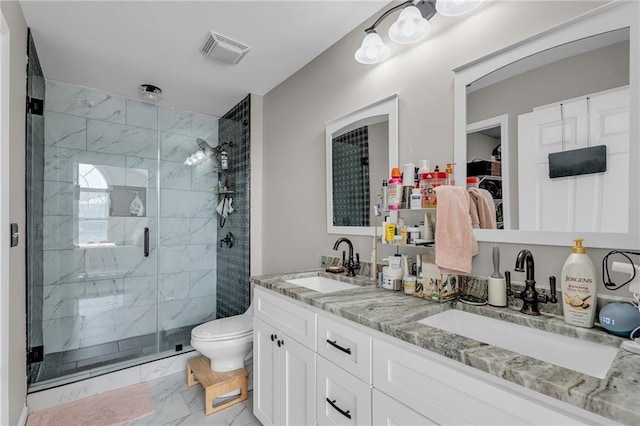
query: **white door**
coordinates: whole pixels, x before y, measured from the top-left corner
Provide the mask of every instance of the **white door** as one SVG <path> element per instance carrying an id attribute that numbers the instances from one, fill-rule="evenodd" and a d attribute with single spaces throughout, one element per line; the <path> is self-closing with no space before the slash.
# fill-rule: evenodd
<path id="1" fill-rule="evenodd" d="M 278 420 L 278 404 L 276 392 L 276 385 L 279 383 L 277 379 L 279 374 L 278 369 L 277 354 L 275 340 L 273 336 L 277 336 L 277 330 L 258 319 L 254 317 L 253 338 L 253 375 L 254 379 L 253 396 L 254 414 L 260 421 L 264 425 L 276 425 Z"/>
<path id="2" fill-rule="evenodd" d="M 279 394 L 282 404 L 282 420 L 279 424 L 292 426 L 299 425 L 315 425 L 315 353 L 288 336 L 283 334 L 276 342 L 282 380 Z"/>
<path id="3" fill-rule="evenodd" d="M 9 53 L 10 49 L 9 38 L 9 29 L 2 12 L 0 11 L 0 137 L 0 424 L 9 424 L 8 389 L 8 369 L 9 317 L 8 312 L 9 256 L 9 176 Z"/>
<path id="4" fill-rule="evenodd" d="M 543 108 L 518 116 L 518 150 L 519 208 L 519 225 L 522 230 L 564 231 L 579 232 L 626 232 L 628 220 L 629 181 L 625 178 L 629 172 L 629 92 L 627 87 L 617 90 L 591 95 L 588 104 L 586 99 L 563 102 L 564 128 L 564 145 L 562 139 L 561 109 L 559 105 Z M 550 179 L 549 175 L 548 154 L 596 145 L 607 145 L 607 172 Z"/>

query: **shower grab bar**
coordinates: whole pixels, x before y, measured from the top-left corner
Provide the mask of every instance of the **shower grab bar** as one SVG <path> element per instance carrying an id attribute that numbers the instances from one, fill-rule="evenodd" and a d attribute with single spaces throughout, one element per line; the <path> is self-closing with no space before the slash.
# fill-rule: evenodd
<path id="1" fill-rule="evenodd" d="M 149 255 L 149 229 L 150 228 L 146 227 L 144 229 L 144 257 L 148 257 Z"/>

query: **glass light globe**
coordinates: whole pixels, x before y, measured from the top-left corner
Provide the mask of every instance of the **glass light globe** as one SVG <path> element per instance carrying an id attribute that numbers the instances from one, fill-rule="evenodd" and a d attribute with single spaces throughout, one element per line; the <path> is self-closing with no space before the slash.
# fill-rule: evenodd
<path id="1" fill-rule="evenodd" d="M 483 0 L 437 0 L 436 5 L 436 9 L 438 13 L 444 16 L 450 17 L 459 16 L 464 14 L 470 12 L 476 8 L 481 4 Z"/>
<path id="2" fill-rule="evenodd" d="M 199 162 L 205 158 L 205 155 L 203 151 L 197 151 L 195 154 L 196 157 Z"/>
<path id="3" fill-rule="evenodd" d="M 190 166 L 194 163 L 193 162 L 191 158 L 192 157 L 188 157 L 185 161 L 184 164 Z"/>
<path id="4" fill-rule="evenodd" d="M 359 63 L 366 64 L 373 64 L 381 62 L 385 60 L 389 57 L 390 53 L 389 47 L 385 45 L 379 35 L 374 30 L 365 36 L 359 49 L 355 53 L 355 58 Z"/>
<path id="5" fill-rule="evenodd" d="M 403 44 L 416 42 L 423 39 L 430 32 L 430 24 L 428 20 L 424 18 L 418 8 L 414 6 L 406 6 L 401 12 L 397 20 L 389 29 L 388 35 L 392 41 Z"/>

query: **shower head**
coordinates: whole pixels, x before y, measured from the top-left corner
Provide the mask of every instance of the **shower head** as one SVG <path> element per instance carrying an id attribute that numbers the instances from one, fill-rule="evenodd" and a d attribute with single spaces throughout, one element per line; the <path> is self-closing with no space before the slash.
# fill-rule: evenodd
<path id="1" fill-rule="evenodd" d="M 197 138 L 196 141 L 198 147 L 207 152 L 214 152 L 215 150 L 214 148 L 209 145 L 206 141 L 200 138 Z"/>

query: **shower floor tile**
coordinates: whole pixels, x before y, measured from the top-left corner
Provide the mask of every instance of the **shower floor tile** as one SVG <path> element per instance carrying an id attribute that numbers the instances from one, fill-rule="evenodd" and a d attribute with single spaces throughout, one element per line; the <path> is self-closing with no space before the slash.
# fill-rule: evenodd
<path id="1" fill-rule="evenodd" d="M 118 352 L 118 343 L 113 342 L 102 344 L 63 352 L 62 359 L 64 363 L 75 361 L 81 361 L 106 355 L 116 353 Z"/>
<path id="2" fill-rule="evenodd" d="M 158 353 L 158 347 L 156 333 L 142 335 L 116 341 L 63 352 L 45 354 L 44 359 L 34 373 L 35 377 L 31 382 L 35 384 L 91 370 L 95 368 L 108 366 L 117 362 L 126 361 Z M 159 351 L 161 353 L 175 350 L 177 345 L 182 345 L 182 351 L 190 347 L 190 335 L 193 325 L 161 331 L 159 336 L 160 340 Z"/>

